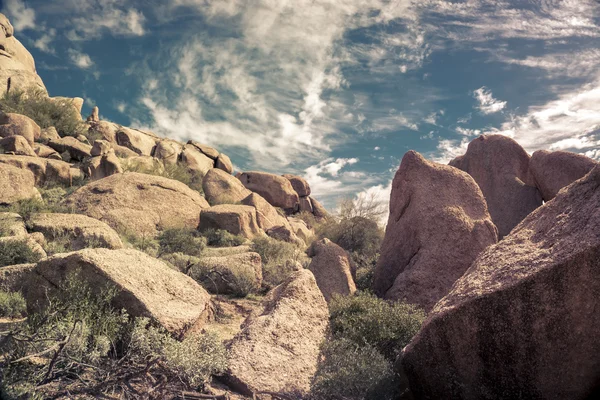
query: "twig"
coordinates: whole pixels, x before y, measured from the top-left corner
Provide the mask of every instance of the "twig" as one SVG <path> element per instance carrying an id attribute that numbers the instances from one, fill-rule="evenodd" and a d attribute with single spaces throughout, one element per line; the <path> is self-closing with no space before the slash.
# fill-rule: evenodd
<path id="1" fill-rule="evenodd" d="M 229 400 L 229 396 L 228 394 L 222 395 L 215 395 L 205 394 L 190 392 L 182 391 L 180 395 L 175 398 L 178 400 L 199 400 L 203 399 L 214 400 Z"/>
<path id="2" fill-rule="evenodd" d="M 39 385 L 43 384 L 47 381 L 50 376 L 57 361 L 59 356 L 62 352 L 65 347 L 69 342 L 74 332 L 77 327 L 83 321 L 79 320 L 76 320 L 73 325 L 73 327 L 70 332 L 67 336 L 59 345 L 57 350 L 52 359 L 50 363 L 47 371 L 44 377 L 38 384 Z"/>
<path id="3" fill-rule="evenodd" d="M 293 398 L 284 394 L 275 392 L 265 391 L 256 392 L 259 394 L 265 394 L 278 399 L 285 400 L 294 400 Z"/>

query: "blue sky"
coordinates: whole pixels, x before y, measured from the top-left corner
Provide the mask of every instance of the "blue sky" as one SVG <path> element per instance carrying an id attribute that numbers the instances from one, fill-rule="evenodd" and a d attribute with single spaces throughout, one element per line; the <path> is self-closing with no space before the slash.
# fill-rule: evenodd
<path id="1" fill-rule="evenodd" d="M 593 0 L 213 0 L 121 0 L 2 0 L 2 10 L 14 24 L 16 37 L 30 50 L 36 61 L 38 72 L 52 95 L 85 97 L 84 114 L 97 104 L 102 118 L 125 125 L 143 128 L 181 140 L 193 139 L 215 146 L 231 157 L 237 169 L 304 174 L 317 196 L 332 208 L 337 198 L 371 191 L 386 198 L 390 183 L 404 153 L 411 148 L 440 163 L 463 153 L 468 142 L 481 133 L 501 133 L 513 137 L 530 152 L 540 149 L 572 150 L 600 160 L 600 2 Z"/>

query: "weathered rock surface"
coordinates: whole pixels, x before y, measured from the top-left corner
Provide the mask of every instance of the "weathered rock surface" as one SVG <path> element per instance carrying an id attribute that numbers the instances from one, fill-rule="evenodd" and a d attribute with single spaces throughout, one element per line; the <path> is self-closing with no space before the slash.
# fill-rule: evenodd
<path id="1" fill-rule="evenodd" d="M 231 360 L 227 377 L 229 384 L 246 395 L 259 391 L 281 392 L 295 388 L 303 392 L 309 392 L 311 379 L 316 371 L 320 345 L 325 338 L 329 316 L 327 304 L 317 285 L 312 273 L 306 269 L 295 273 L 284 283 L 271 291 L 266 300 L 264 310 L 259 314 L 249 317 L 244 324 L 243 330 L 233 340 L 230 346 Z"/>
<path id="2" fill-rule="evenodd" d="M 92 137 L 96 136 L 100 138 L 101 140 L 105 140 L 113 144 L 117 144 L 117 133 L 121 127 L 119 125 L 111 122 L 105 121 L 96 121 L 90 123 L 88 131 Z"/>
<path id="3" fill-rule="evenodd" d="M 34 174 L 36 186 L 49 182 L 56 182 L 66 184 L 71 184 L 73 180 L 76 176 L 72 170 L 70 164 L 59 160 L 50 159 L 46 159 L 38 157 L 34 157 L 10 155 L 4 155 L 0 154 L 0 164 L 4 164 L 13 166 L 23 170 L 28 170 Z"/>
<path id="4" fill-rule="evenodd" d="M 38 233 L 34 233 L 30 235 L 18 236 L 0 237 L 0 242 L 5 242 L 24 241 L 31 250 L 38 255 L 40 259 L 45 258 L 47 254 L 41 244 L 45 242 L 42 234 Z"/>
<path id="5" fill-rule="evenodd" d="M 41 134 L 39 140 L 40 141 L 44 143 L 46 143 L 51 140 L 60 139 L 60 137 L 55 127 L 52 126 L 47 128 L 41 129 Z"/>
<path id="6" fill-rule="evenodd" d="M 290 225 L 286 217 L 282 216 L 278 211 L 263 198 L 256 193 L 251 193 L 250 195 L 241 201 L 242 204 L 256 208 L 257 222 L 259 227 L 265 231 L 272 228 L 279 226 L 290 228 Z"/>
<path id="7" fill-rule="evenodd" d="M 0 237 L 21 236 L 27 236 L 28 233 L 23 219 L 19 214 L 7 212 L 0 212 Z"/>
<path id="8" fill-rule="evenodd" d="M 233 172 L 233 165 L 229 157 L 221 152 L 217 158 L 215 162 L 215 168 L 221 169 L 222 170 L 230 174 Z"/>
<path id="9" fill-rule="evenodd" d="M 325 219 L 330 217 L 329 213 L 322 204 L 313 197 L 309 197 L 311 204 L 313 208 L 313 213 L 316 218 L 316 219 L 320 220 Z"/>
<path id="10" fill-rule="evenodd" d="M 30 171 L 21 169 L 7 164 L 0 163 L 0 205 L 8 205 L 18 201 L 33 198 L 42 198 L 39 192 L 35 187 L 35 177 Z"/>
<path id="11" fill-rule="evenodd" d="M 8 153 L 16 155 L 22 155 L 32 157 L 37 157 L 37 155 L 27 140 L 23 136 L 15 135 L 0 139 L 0 148 L 4 153 Z"/>
<path id="12" fill-rule="evenodd" d="M 157 136 L 150 133 L 124 127 L 120 127 L 116 134 L 116 138 L 117 144 L 128 148 L 140 155 L 151 156 L 156 143 L 159 139 Z"/>
<path id="13" fill-rule="evenodd" d="M 209 203 L 214 205 L 223 204 L 232 204 L 240 202 L 249 196 L 252 192 L 244 187 L 244 186 L 238 179 L 219 169 L 210 169 L 203 179 L 203 190 Z"/>
<path id="14" fill-rule="evenodd" d="M 44 213 L 32 215 L 28 222 L 31 231 L 43 233 L 46 239 L 51 240 L 59 238 L 69 238 L 71 250 L 79 250 L 84 248 L 99 247 L 113 249 L 119 249 L 124 246 L 118 234 L 105 223 L 87 216 L 78 214 Z"/>
<path id="15" fill-rule="evenodd" d="M 72 160 L 82 161 L 86 158 L 91 156 L 92 145 L 85 144 L 73 137 L 67 136 L 59 139 L 48 141 L 48 146 L 55 150 L 61 154 L 67 152 Z"/>
<path id="16" fill-rule="evenodd" d="M 542 204 L 542 199 L 529 174 L 529 156 L 517 142 L 507 136 L 499 135 L 482 135 L 470 143 L 465 155 L 455 158 L 449 164 L 470 174 L 480 187 L 486 200 L 489 212 L 494 223 L 498 228 L 499 236 L 502 237 L 506 235 L 531 212 Z"/>
<path id="17" fill-rule="evenodd" d="M 65 204 L 73 207 L 80 212 L 94 218 L 105 222 L 116 230 L 123 230 L 140 235 L 154 235 L 160 230 L 175 227 L 188 227 L 194 229 L 198 226 L 201 209 L 209 207 L 207 201 L 197 192 L 180 182 L 162 177 L 138 173 L 127 172 L 122 174 L 116 174 L 100 180 L 89 183 L 76 191 L 66 199 Z"/>
<path id="18" fill-rule="evenodd" d="M 191 145 L 186 145 L 181 153 L 181 161 L 186 165 L 189 170 L 193 172 L 201 175 L 205 175 L 208 171 L 214 168 L 214 161 L 210 158 L 202 153 L 195 147 Z"/>
<path id="19" fill-rule="evenodd" d="M 86 174 L 93 180 L 103 179 L 104 178 L 116 174 L 123 173 L 123 169 L 120 160 L 115 156 L 114 150 L 111 149 L 106 155 L 93 157 L 87 161 L 86 169 Z"/>
<path id="20" fill-rule="evenodd" d="M 91 156 L 93 157 L 100 156 L 104 156 L 108 154 L 112 149 L 111 143 L 106 140 L 100 139 L 102 140 L 95 140 L 93 144 L 92 148 L 90 151 Z"/>
<path id="21" fill-rule="evenodd" d="M 529 165 L 529 169 L 544 201 L 549 201 L 553 199 L 562 188 L 567 186 L 589 173 L 599 163 L 583 155 L 564 151 L 556 151 L 552 152 L 544 150 L 533 152 Z"/>
<path id="22" fill-rule="evenodd" d="M 32 119 L 24 115 L 12 113 L 5 113 L 0 110 L 0 137 L 3 138 L 14 136 L 21 136 L 25 138 L 30 145 L 32 145 L 36 139 L 39 139 L 41 135 L 41 129 Z"/>
<path id="23" fill-rule="evenodd" d="M 261 195 L 264 198 L 272 205 L 276 207 L 280 207 L 287 210 L 297 210 L 299 199 L 298 195 L 293 188 L 289 180 L 281 176 L 263 172 L 244 172 L 238 178 L 246 188 Z"/>
<path id="24" fill-rule="evenodd" d="M 234 234 L 243 236 L 250 239 L 258 235 L 262 232 L 257 223 L 256 214 L 256 209 L 250 206 L 222 204 L 201 210 L 198 230 L 203 231 L 209 229 L 222 229 Z"/>
<path id="25" fill-rule="evenodd" d="M 34 143 L 33 148 L 33 149 L 35 153 L 38 157 L 47 158 L 57 160 L 62 160 L 62 158 L 59 153 L 50 147 L 46 145 L 38 143 Z"/>
<path id="26" fill-rule="evenodd" d="M 346 251 L 336 244 L 325 238 L 321 240 L 313 242 L 307 253 L 313 258 L 308 268 L 314 275 L 319 288 L 323 294 L 326 301 L 330 302 L 334 294 L 343 295 L 351 295 L 357 290 L 351 272 L 351 262 Z"/>
<path id="27" fill-rule="evenodd" d="M 94 106 L 91 113 L 87 118 L 86 121 L 89 122 L 98 122 L 100 121 L 99 114 L 99 108 L 96 106 Z"/>
<path id="28" fill-rule="evenodd" d="M 303 220 L 297 218 L 290 217 L 288 220 L 292 229 L 293 233 L 307 244 L 311 241 L 314 236 L 314 233 L 307 225 Z"/>
<path id="29" fill-rule="evenodd" d="M 219 155 L 219 151 L 211 147 L 192 140 L 190 140 L 186 143 L 193 146 L 202 153 L 212 159 L 215 160 L 217 159 Z"/>
<path id="30" fill-rule="evenodd" d="M 418 152 L 410 151 L 405 154 L 393 180 L 390 204 L 390 213 L 380 256 L 374 274 L 374 291 L 378 296 L 393 300 L 400 300 L 423 307 L 427 312 L 449 291 L 456 280 L 461 277 L 475 259 L 486 247 L 497 242 L 497 230 L 492 222 L 480 189 L 469 175 L 455 168 L 427 161 Z"/>
<path id="31" fill-rule="evenodd" d="M 302 177 L 291 174 L 285 174 L 282 176 L 289 180 L 293 188 L 300 197 L 310 196 L 311 192 L 310 186 L 306 180 Z"/>
<path id="32" fill-rule="evenodd" d="M 187 275 L 189 275 L 211 293 L 220 294 L 240 294 L 246 291 L 255 291 L 260 289 L 262 281 L 262 262 L 259 254 L 252 252 L 215 257 L 202 257 L 198 263 L 192 266 Z"/>
<path id="33" fill-rule="evenodd" d="M 36 284 L 27 293 L 28 308 L 35 309 L 39 303 L 44 303 L 46 297 L 45 292 L 60 288 L 71 274 L 76 274 L 89 285 L 91 290 L 100 290 L 110 285 L 118 291 L 112 305 L 117 309 L 125 309 L 132 316 L 141 316 L 156 319 L 167 331 L 178 334 L 200 329 L 210 314 L 210 295 L 192 279 L 181 273 L 170 268 L 166 264 L 139 251 L 130 249 L 113 250 L 105 249 L 87 249 L 76 252 L 56 255 L 40 262 L 34 270 Z"/>
<path id="34" fill-rule="evenodd" d="M 175 165 L 184 146 L 173 140 L 164 139 L 159 141 L 158 141 L 154 150 L 153 156 L 158 159 L 162 161 L 166 164 Z"/>
<path id="35" fill-rule="evenodd" d="M 554 199 L 532 213 L 501 241 L 484 252 L 455 284 L 451 292 L 436 305 L 421 330 L 406 348 L 402 362 L 413 392 L 418 399 L 589 399 L 600 382 L 600 341 L 596 340 L 600 327 L 600 202 L 600 167 L 596 166 L 591 173 L 559 193 Z"/>
<path id="36" fill-rule="evenodd" d="M 20 265 L 7 266 L 0 268 L 0 290 L 6 292 L 21 292 L 27 288 L 27 284 L 30 278 L 31 273 L 37 264 L 18 264 Z"/>
<path id="37" fill-rule="evenodd" d="M 310 197 L 300 197 L 299 202 L 299 210 L 300 212 L 304 212 L 313 213 L 313 208 L 312 203 L 310 199 Z"/>
<path id="38" fill-rule="evenodd" d="M 266 230 L 265 233 L 270 237 L 280 241 L 297 244 L 299 247 L 306 246 L 306 242 L 298 237 L 293 231 L 290 224 L 289 227 L 283 226 L 277 226 Z"/>

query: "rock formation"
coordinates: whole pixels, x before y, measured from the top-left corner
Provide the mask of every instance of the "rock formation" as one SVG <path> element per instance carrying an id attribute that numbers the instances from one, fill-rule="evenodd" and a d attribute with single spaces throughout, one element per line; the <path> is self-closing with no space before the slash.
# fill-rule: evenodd
<path id="1" fill-rule="evenodd" d="M 600 382 L 600 341 L 596 340 L 600 327 L 600 181 L 600 166 L 596 166 L 586 177 L 570 185 L 552 200 L 532 213 L 501 241 L 484 252 L 455 284 L 451 292 L 436 305 L 421 330 L 404 351 L 402 363 L 415 397 L 419 399 L 583 399 L 589 398 Z"/>
<path id="2" fill-rule="evenodd" d="M 299 197 L 293 188 L 289 180 L 281 176 L 276 175 L 263 172 L 244 172 L 238 178 L 246 188 L 261 195 L 264 198 L 272 205 L 276 207 L 280 207 L 286 210 L 296 211 L 298 208 Z"/>
<path id="3" fill-rule="evenodd" d="M 188 275 L 198 282 L 211 293 L 220 294 L 244 294 L 245 291 L 252 292 L 260 289 L 262 281 L 262 267 L 261 258 L 259 254 L 251 252 L 237 254 L 211 257 L 202 257 L 197 264 L 193 265 L 188 272 Z"/>
<path id="4" fill-rule="evenodd" d="M 18 135 L 24 137 L 31 146 L 34 142 L 34 141 L 40 138 L 41 134 L 41 128 L 31 119 L 23 115 L 12 113 L 5 113 L 0 110 L 0 137 L 4 138 Z"/>
<path id="5" fill-rule="evenodd" d="M 9 205 L 18 201 L 21 200 L 33 198 L 41 198 L 40 194 L 35 185 L 35 180 L 34 175 L 30 171 L 21 169 L 7 164 L 0 163 L 0 205 Z"/>
<path id="6" fill-rule="evenodd" d="M 198 229 L 202 231 L 209 229 L 222 229 L 236 235 L 240 235 L 250 239 L 262 233 L 261 229 L 258 226 L 256 216 L 256 209 L 250 206 L 223 204 L 204 209 L 200 212 L 200 219 Z"/>
<path id="7" fill-rule="evenodd" d="M 244 187 L 238 179 L 219 169 L 211 169 L 205 176 L 203 180 L 203 189 L 205 196 L 209 203 L 214 205 L 223 204 L 231 204 L 240 202 L 249 196 L 252 192 Z"/>
<path id="8" fill-rule="evenodd" d="M 373 287 L 376 294 L 387 299 L 400 300 L 417 305 L 429 311 L 439 299 L 449 292 L 454 283 L 485 248 L 497 242 L 497 230 L 492 222 L 480 189 L 469 175 L 455 168 L 430 162 L 414 151 L 409 151 L 404 155 L 400 167 L 393 180 L 388 223 L 378 262 L 375 270 Z"/>
<path id="9" fill-rule="evenodd" d="M 327 239 L 323 239 L 318 241 L 313 242 L 307 253 L 313 258 L 308 268 L 314 275 L 317 283 L 327 302 L 330 302 L 334 294 L 345 295 L 351 295 L 357 290 L 351 272 L 351 261 L 346 251 L 336 244 Z"/>

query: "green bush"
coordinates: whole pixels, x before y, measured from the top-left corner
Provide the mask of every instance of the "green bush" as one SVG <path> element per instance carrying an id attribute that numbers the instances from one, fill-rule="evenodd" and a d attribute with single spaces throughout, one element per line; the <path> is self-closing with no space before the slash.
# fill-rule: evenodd
<path id="1" fill-rule="evenodd" d="M 217 229 L 208 229 L 201 232 L 200 234 L 206 238 L 208 246 L 223 247 L 230 247 L 242 245 L 246 242 L 245 238 L 241 236 L 232 234 L 225 230 Z"/>
<path id="2" fill-rule="evenodd" d="M 261 256 L 263 267 L 263 284 L 268 289 L 277 286 L 286 280 L 297 268 L 297 262 L 300 256 L 300 250 L 296 245 L 264 236 L 254 238 L 252 242 L 252 250 Z"/>
<path id="3" fill-rule="evenodd" d="M 118 230 L 119 233 L 124 244 L 128 245 L 133 248 L 141 251 L 153 257 L 157 257 L 158 255 L 160 246 L 158 241 L 150 234 L 137 234 L 130 231 L 124 231 Z"/>
<path id="4" fill-rule="evenodd" d="M 9 240 L 0 241 L 0 267 L 29 263 L 34 263 L 40 260 L 41 256 L 32 250 L 26 239 L 18 240 L 11 239 Z"/>
<path id="5" fill-rule="evenodd" d="M 159 247 L 159 254 L 182 253 L 193 256 L 200 256 L 207 244 L 207 239 L 204 237 L 199 237 L 197 231 L 184 228 L 174 228 L 163 231 L 158 237 Z"/>
<path id="6" fill-rule="evenodd" d="M 39 89 L 30 89 L 26 91 L 12 90 L 4 94 L 0 101 L 0 110 L 7 113 L 15 113 L 27 116 L 33 120 L 42 128 L 46 128 L 54 126 L 61 137 L 68 136 L 77 136 L 81 134 L 86 134 L 87 130 L 86 125 L 81 121 L 81 116 L 73 106 L 70 100 L 59 101 L 50 99 L 44 91 Z"/>
<path id="7" fill-rule="evenodd" d="M 318 231 L 318 236 L 322 238 L 325 237 L 351 253 L 356 253 L 362 257 L 371 258 L 379 252 L 384 234 L 383 230 L 376 221 L 366 218 L 358 216 L 338 221 L 331 220 L 319 226 Z"/>
<path id="8" fill-rule="evenodd" d="M 337 339 L 324 343 L 321 349 L 321 358 L 311 386 L 311 399 L 318 400 L 392 400 L 397 398 L 397 387 L 391 363 L 374 348 L 370 346 L 360 346 L 348 339 Z"/>
<path id="9" fill-rule="evenodd" d="M 16 318 L 21 317 L 25 315 L 26 308 L 26 304 L 24 298 L 20 293 L 14 292 L 8 292 L 0 291 L 0 317 L 9 318 Z"/>
<path id="10" fill-rule="evenodd" d="M 360 346 L 372 346 L 391 361 L 396 359 L 403 347 L 407 345 L 420 328 L 425 318 L 425 313 L 421 310 L 414 306 L 402 303 L 389 303 L 369 293 L 358 293 L 354 296 L 335 296 L 330 305 L 330 328 L 334 338 L 345 338 L 351 340 Z"/>
<path id="11" fill-rule="evenodd" d="M 12 212 L 20 215 L 27 224 L 33 214 L 40 213 L 73 213 L 74 210 L 56 203 L 49 203 L 43 199 L 29 198 L 31 199 L 24 199 L 12 204 L 12 205 L 0 207 L 0 212 Z"/>

